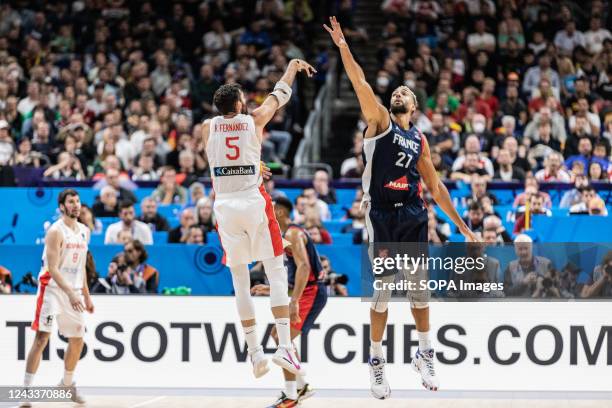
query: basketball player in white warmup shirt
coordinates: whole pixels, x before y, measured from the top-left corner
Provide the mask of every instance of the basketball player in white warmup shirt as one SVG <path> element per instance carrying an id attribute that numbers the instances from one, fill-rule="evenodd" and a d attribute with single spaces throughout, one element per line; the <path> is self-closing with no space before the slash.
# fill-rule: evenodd
<path id="1" fill-rule="evenodd" d="M 81 207 L 80 199 L 76 190 L 66 189 L 60 193 L 58 202 L 62 217 L 52 225 L 46 233 L 41 270 L 38 278 L 39 284 L 37 296 L 35 317 L 31 328 L 36 331 L 36 337 L 28 355 L 24 383 L 25 388 L 31 386 L 53 326 L 53 321 L 57 321 L 60 333 L 69 340 L 64 359 L 65 371 L 59 387 L 73 387 L 72 402 L 85 403 L 84 399 L 77 392 L 72 377 L 83 347 L 83 336 L 85 332 L 83 312 L 93 313 L 94 307 L 87 286 L 85 268 L 90 232 L 86 226 L 77 221 Z M 25 402 L 20 405 L 25 408 L 31 406 L 29 402 Z"/>
<path id="2" fill-rule="evenodd" d="M 221 115 L 205 121 L 203 127 L 203 138 L 210 167 L 215 194 L 214 211 L 221 244 L 224 250 L 224 262 L 231 271 L 238 311 L 243 327 L 255 377 L 259 378 L 270 371 L 256 332 L 256 323 L 253 304 L 250 293 L 250 276 L 248 264 L 262 260 L 270 286 L 270 300 L 279 339 L 279 346 L 272 359 L 274 363 L 296 375 L 304 373 L 291 343 L 287 273 L 283 261 L 283 240 L 270 197 L 263 188 L 260 166 L 262 137 L 264 128 L 278 110 L 290 100 L 292 91 L 291 87 L 298 72 L 305 71 L 310 78 L 315 72 L 314 68 L 303 60 L 295 59 L 290 61 L 284 74 L 260 107 L 247 115 L 245 97 L 239 85 L 233 84 L 222 85 L 214 94 L 214 103 Z"/>

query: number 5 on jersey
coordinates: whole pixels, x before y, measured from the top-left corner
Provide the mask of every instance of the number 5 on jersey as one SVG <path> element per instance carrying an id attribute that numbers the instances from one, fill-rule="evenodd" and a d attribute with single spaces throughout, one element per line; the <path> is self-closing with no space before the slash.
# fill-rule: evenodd
<path id="1" fill-rule="evenodd" d="M 237 160 L 240 156 L 240 151 L 239 147 L 235 142 L 239 140 L 239 136 L 229 136 L 231 137 L 226 137 L 225 141 L 226 147 L 231 150 L 233 154 L 228 153 L 226 154 L 226 158 L 230 160 Z"/>

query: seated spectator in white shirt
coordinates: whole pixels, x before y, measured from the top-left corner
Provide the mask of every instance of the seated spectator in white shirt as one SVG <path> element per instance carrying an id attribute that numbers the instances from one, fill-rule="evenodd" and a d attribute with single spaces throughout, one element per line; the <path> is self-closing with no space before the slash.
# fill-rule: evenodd
<path id="1" fill-rule="evenodd" d="M 486 25 L 485 20 L 481 18 L 477 20 L 475 24 L 475 28 L 476 32 L 469 34 L 467 38 L 467 43 L 470 53 L 474 54 L 478 51 L 483 50 L 487 52 L 491 53 L 495 51 L 496 42 L 495 37 L 493 34 L 486 32 Z"/>
<path id="2" fill-rule="evenodd" d="M 120 244 L 120 233 L 123 231 L 127 231 L 131 232 L 131 238 L 139 241 L 146 245 L 153 245 L 153 239 L 150 226 L 140 221 L 136 220 L 135 215 L 134 204 L 131 202 L 122 202 L 120 205 L 119 215 L 120 221 L 109 225 L 106 232 L 104 243 L 107 244 Z"/>
<path id="3" fill-rule="evenodd" d="M 542 182 L 564 182 L 568 183 L 571 182 L 571 178 L 569 174 L 561 166 L 563 162 L 563 158 L 560 153 L 556 152 L 552 152 L 545 158 L 544 163 L 544 168 L 535 173 L 535 177 L 537 181 Z"/>
<path id="4" fill-rule="evenodd" d="M 566 22 L 564 30 L 558 31 L 555 36 L 554 43 L 558 50 L 563 54 L 571 56 L 573 51 L 575 47 L 579 46 L 586 47 L 586 40 L 584 34 L 581 32 L 576 30 L 576 24 L 572 19 Z"/>
<path id="5" fill-rule="evenodd" d="M 603 51 L 603 44 L 604 40 L 608 39 L 612 39 L 612 36 L 609 30 L 601 27 L 601 18 L 597 16 L 593 16 L 590 21 L 590 29 L 585 33 L 586 47 L 588 52 L 593 55 L 597 55 Z"/>

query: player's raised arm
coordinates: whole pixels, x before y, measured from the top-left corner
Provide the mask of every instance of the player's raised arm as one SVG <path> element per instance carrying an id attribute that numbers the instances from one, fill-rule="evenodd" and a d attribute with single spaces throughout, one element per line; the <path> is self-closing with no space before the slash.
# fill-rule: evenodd
<path id="1" fill-rule="evenodd" d="M 451 219 L 460 231 L 465 237 L 468 242 L 478 242 L 480 240 L 468 227 L 458 213 L 451 200 L 450 195 L 446 187 L 440 179 L 435 169 L 431 159 L 431 155 L 428 143 L 424 135 L 420 135 L 423 139 L 423 152 L 417 164 L 417 170 L 423 179 L 435 202 Z"/>
<path id="2" fill-rule="evenodd" d="M 335 17 L 330 17 L 331 28 L 324 24 L 324 28 L 328 31 L 338 49 L 339 47 L 342 62 L 358 98 L 362 112 L 365 117 L 369 127 L 375 125 L 379 129 L 371 135 L 373 136 L 389 126 L 389 115 L 387 109 L 377 101 L 376 97 L 371 87 L 367 82 L 363 70 L 355 60 L 344 37 L 340 26 Z"/>
<path id="3" fill-rule="evenodd" d="M 259 107 L 252 112 L 252 114 L 255 124 L 258 129 L 263 128 L 272 118 L 277 110 L 286 104 L 290 100 L 292 92 L 292 86 L 298 72 L 305 71 L 309 78 L 317 72 L 310 64 L 300 59 L 292 59 L 289 63 L 285 72 L 274 88 L 274 89 Z"/>
<path id="4" fill-rule="evenodd" d="M 62 238 L 60 232 L 52 228 L 48 233 L 45 239 L 45 243 L 47 247 L 47 251 L 46 253 L 48 270 L 52 278 L 56 283 L 67 295 L 73 308 L 77 311 L 82 312 L 85 308 L 80 299 L 72 288 L 67 284 L 59 270 L 61 246 L 62 244 Z"/>

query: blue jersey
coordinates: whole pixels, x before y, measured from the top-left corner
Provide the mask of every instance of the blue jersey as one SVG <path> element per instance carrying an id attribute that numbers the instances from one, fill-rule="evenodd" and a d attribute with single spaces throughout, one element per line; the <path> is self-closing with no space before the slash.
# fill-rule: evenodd
<path id="1" fill-rule="evenodd" d="M 307 257 L 310 267 L 309 275 L 307 281 L 307 285 L 316 284 L 320 279 L 321 273 L 323 269 L 321 264 L 320 259 L 314 244 L 308 233 L 303 230 L 300 226 L 291 223 L 288 228 L 296 228 L 302 230 L 307 240 L 306 245 Z M 297 268 L 290 246 L 284 249 L 287 256 L 288 282 L 291 287 L 294 285 Z"/>
<path id="2" fill-rule="evenodd" d="M 420 175 L 417 170 L 417 164 L 423 151 L 424 135 L 411 123 L 410 128 L 406 130 L 390 119 L 390 124 L 388 129 L 375 137 L 364 139 L 363 156 L 365 167 L 362 180 L 364 195 L 364 200 L 371 202 L 371 207 L 387 207 L 391 208 L 404 207 L 412 207 L 419 211 L 425 210 L 421 197 Z"/>

